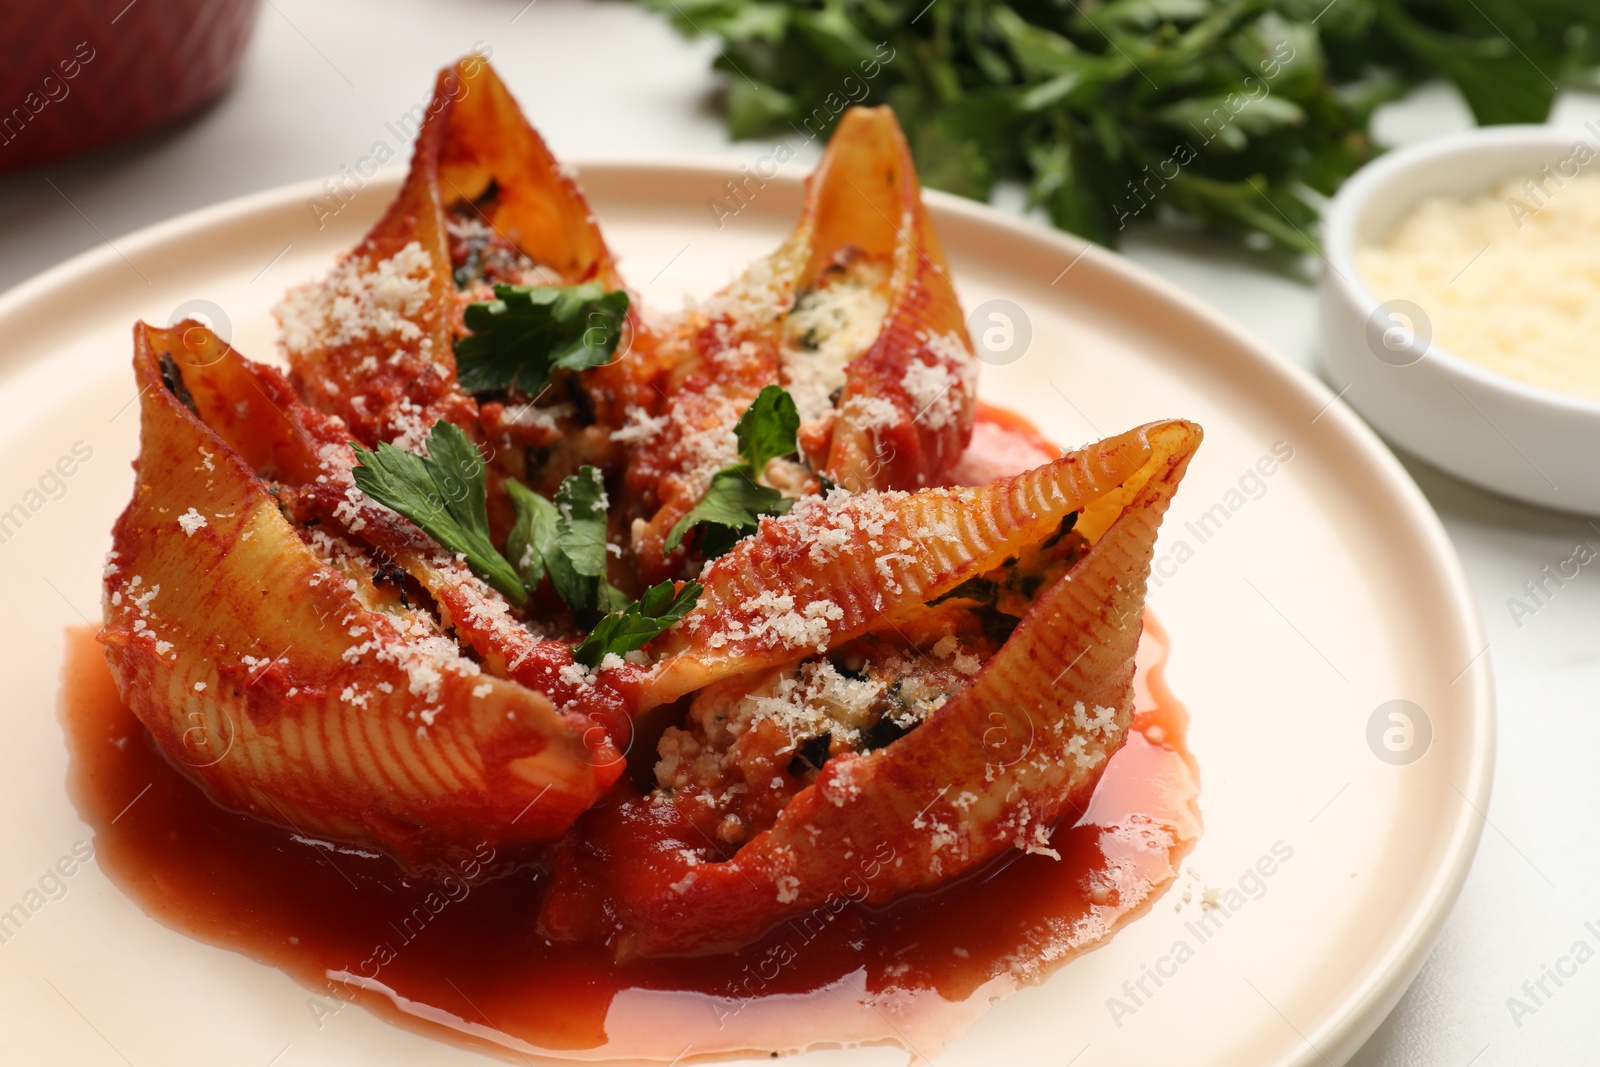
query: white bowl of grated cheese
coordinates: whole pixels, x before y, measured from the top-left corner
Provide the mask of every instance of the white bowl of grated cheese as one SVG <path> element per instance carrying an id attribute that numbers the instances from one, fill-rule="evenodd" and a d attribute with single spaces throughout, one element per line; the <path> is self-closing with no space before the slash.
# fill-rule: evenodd
<path id="1" fill-rule="evenodd" d="M 1504 126 L 1448 135 L 1390 153 L 1357 172 L 1332 201 L 1324 225 L 1327 268 L 1320 293 L 1322 362 L 1339 393 L 1390 441 L 1464 480 L 1524 501 L 1576 512 L 1600 514 L 1600 122 L 1581 126 Z"/>

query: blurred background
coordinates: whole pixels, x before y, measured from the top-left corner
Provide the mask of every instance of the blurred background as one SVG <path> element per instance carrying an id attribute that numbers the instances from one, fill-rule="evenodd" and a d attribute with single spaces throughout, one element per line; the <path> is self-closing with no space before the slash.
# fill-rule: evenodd
<path id="1" fill-rule="evenodd" d="M 405 163 L 411 109 L 427 101 L 435 69 L 474 48 L 485 51 L 559 157 L 711 155 L 751 164 L 786 142 L 800 171 L 820 154 L 814 126 L 838 111 L 826 99 L 854 70 L 861 99 L 895 104 L 928 182 L 1105 242 L 1234 318 L 1288 361 L 1316 371 L 1317 221 L 1324 195 L 1379 151 L 1489 122 L 1599 123 L 1600 15 L 1593 0 L 1246 0 L 993 3 L 964 0 L 791 5 L 740 0 L 338 0 L 54 0 L 9 0 L 0 14 L 0 198 L 0 290 L 82 251 L 180 213 L 280 184 L 346 173 L 381 142 Z M 1416 983 L 1355 1064 L 1595 1063 L 1600 1040 L 1590 1007 L 1600 995 L 1600 970 L 1573 979 L 1576 993 L 1515 1024 L 1505 1000 L 1565 946 L 1585 918 L 1580 890 L 1596 875 L 1591 817 L 1600 796 L 1588 757 L 1600 741 L 1594 714 L 1600 689 L 1600 579 L 1581 577 L 1530 620 L 1508 613 L 1508 598 L 1580 542 L 1600 547 L 1600 527 L 1584 518 L 1510 503 L 1403 457 L 1446 525 L 1473 584 L 1491 643 L 1501 718 L 1495 799 L 1474 869 L 1445 933 Z M 1215 148 L 1149 202 L 1134 193 L 1144 174 L 1198 136 L 1219 105 L 1237 114 Z M 868 72 L 885 43 L 897 60 Z"/>

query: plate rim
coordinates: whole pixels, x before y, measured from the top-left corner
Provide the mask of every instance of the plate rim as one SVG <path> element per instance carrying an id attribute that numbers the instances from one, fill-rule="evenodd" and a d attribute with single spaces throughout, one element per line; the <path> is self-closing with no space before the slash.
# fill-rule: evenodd
<path id="1" fill-rule="evenodd" d="M 1451 613 L 1481 650 L 1452 685 L 1467 683 L 1465 726 L 1473 733 L 1461 810 L 1449 823 L 1445 858 L 1429 874 L 1414 911 L 1384 952 L 1368 960 L 1357 980 L 1303 1032 L 1300 1050 L 1273 1067 L 1312 1067 L 1332 1053 L 1343 1063 L 1371 1036 L 1410 986 L 1434 946 L 1464 886 L 1486 824 L 1496 753 L 1496 710 L 1491 661 L 1482 620 L 1459 557 L 1441 521 L 1410 474 L 1369 425 L 1312 372 L 1288 360 L 1220 310 L 1118 252 L 990 206 L 935 190 L 922 190 L 936 227 L 942 214 L 1003 231 L 1008 238 L 1054 246 L 1073 265 L 1085 258 L 1123 284 L 1146 292 L 1215 332 L 1258 370 L 1309 403 L 1314 403 L 1364 465 L 1376 488 L 1404 513 L 1411 531 L 1434 564 Z M 149 224 L 80 252 L 0 292 L 0 326 L 26 313 L 31 303 L 72 280 L 127 258 L 127 253 L 150 250 L 256 214 L 270 213 L 324 193 L 324 178 L 282 184 L 227 199 Z M 641 179 L 664 172 L 716 181 L 739 175 L 740 160 L 730 155 L 575 153 L 566 159 L 582 180 L 600 175 Z M 379 197 L 396 192 L 407 170 L 397 165 L 381 168 L 363 187 Z M 0 359 L 0 384 L 36 362 L 19 356 Z M 766 183 L 799 188 L 804 176 L 786 167 Z"/>

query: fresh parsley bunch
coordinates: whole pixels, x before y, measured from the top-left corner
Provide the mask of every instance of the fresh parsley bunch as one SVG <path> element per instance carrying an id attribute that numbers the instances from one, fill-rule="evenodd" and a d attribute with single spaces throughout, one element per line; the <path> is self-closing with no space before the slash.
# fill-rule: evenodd
<path id="1" fill-rule="evenodd" d="M 907 131 L 923 180 L 930 186 L 985 200 L 999 178 L 1020 179 L 1057 226 L 1113 246 L 1131 223 L 1167 214 L 1294 253 L 1314 252 L 1319 200 L 1376 152 L 1367 133 L 1373 109 L 1428 78 L 1443 77 L 1457 84 L 1480 123 L 1539 122 L 1546 118 L 1558 86 L 1592 74 L 1600 59 L 1596 0 L 995 0 L 643 0 L 690 34 L 717 40 L 731 135 L 823 138 L 849 104 L 891 104 Z"/>

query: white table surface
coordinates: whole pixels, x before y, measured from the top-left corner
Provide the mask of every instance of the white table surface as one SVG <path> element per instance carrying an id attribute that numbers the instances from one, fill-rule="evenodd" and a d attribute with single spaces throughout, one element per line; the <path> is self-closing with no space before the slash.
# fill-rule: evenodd
<path id="1" fill-rule="evenodd" d="M 268 0 L 237 85 L 217 106 L 179 127 L 83 158 L 0 177 L 0 290 L 73 254 L 173 215 L 281 183 L 333 174 L 391 135 L 384 126 L 427 98 L 433 71 L 483 40 L 493 49 L 493 62 L 558 154 L 713 154 L 753 163 L 770 145 L 729 145 L 711 105 L 710 44 L 681 39 L 661 21 L 629 3 L 574 0 L 437 0 Z M 1581 939 L 1600 949 L 1583 924 L 1600 921 L 1600 851 L 1593 813 L 1600 810 L 1600 780 L 1591 763 L 1600 741 L 1600 578 L 1586 569 L 1535 615 L 1514 623 L 1506 602 L 1545 566 L 1567 558 L 1578 540 L 1600 547 L 1600 528 L 1578 517 L 1518 507 L 1408 460 L 1462 557 L 1486 625 L 1497 683 L 1500 721 L 1498 767 L 1488 827 L 1465 890 L 1427 965 L 1392 1015 L 1351 1062 L 1362 1066 L 1600 1063 L 1600 961 L 1584 965 L 1533 1014 L 1514 1020 L 1506 1002 Z M 1291 362 L 1315 366 L 1314 292 L 1309 283 L 1205 238 L 1144 230 L 1124 248 L 1132 258 L 1222 309 Z M 1380 118 L 1379 136 L 1394 143 L 1467 126 L 1466 113 L 1451 91 L 1429 90 Z M 1556 121 L 1577 122 L 1600 116 L 1600 99 L 1568 96 L 1558 106 Z"/>

